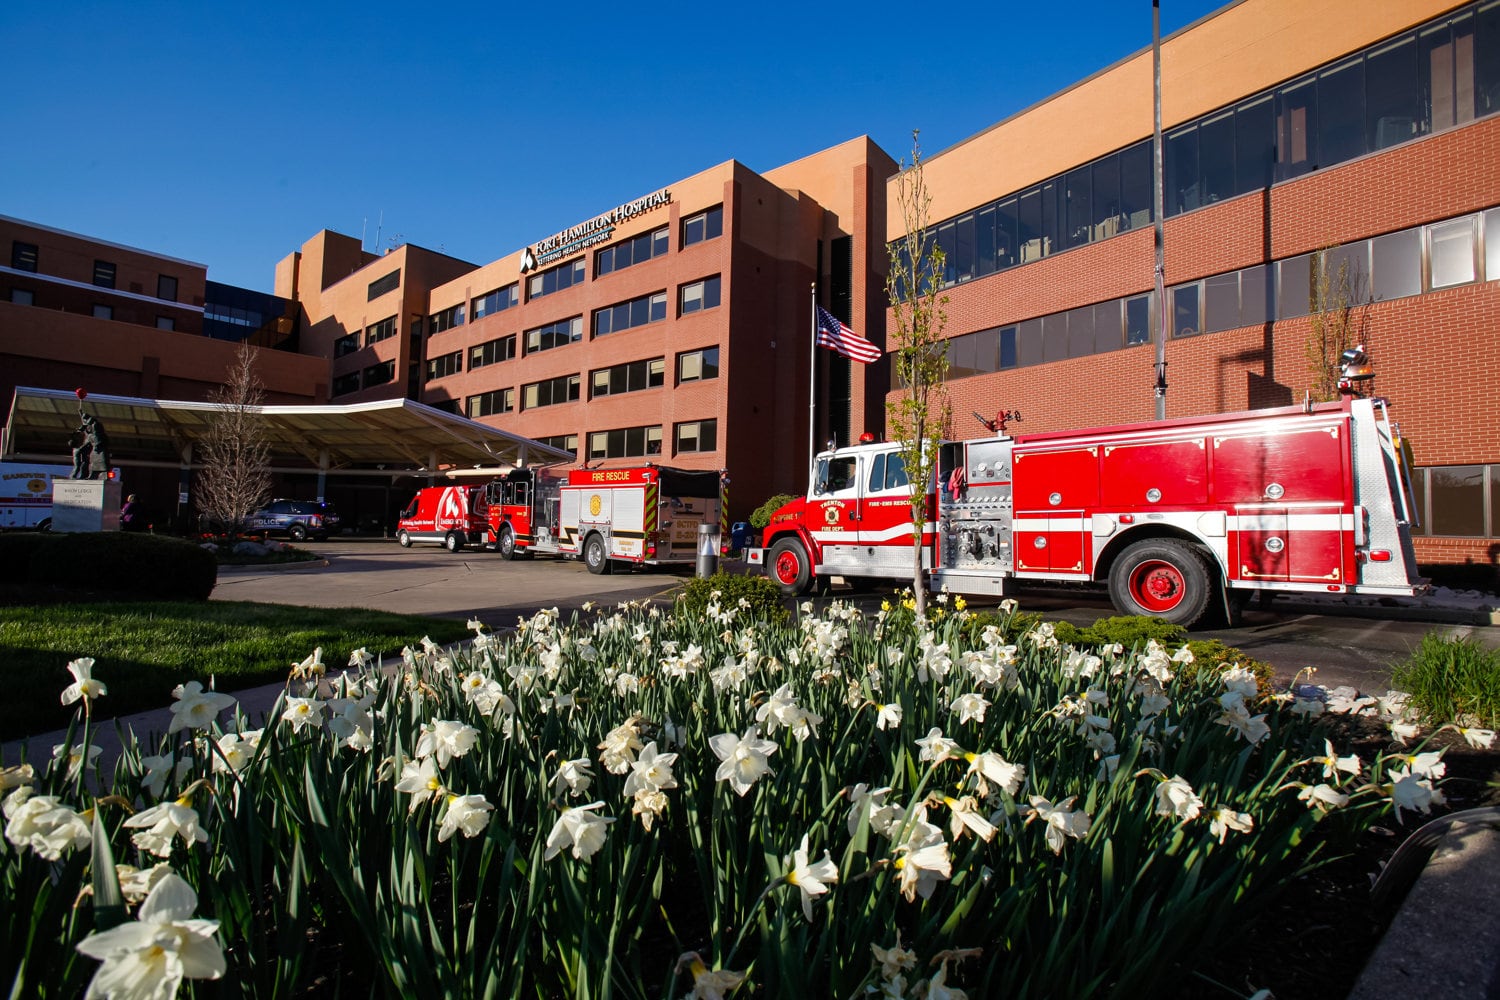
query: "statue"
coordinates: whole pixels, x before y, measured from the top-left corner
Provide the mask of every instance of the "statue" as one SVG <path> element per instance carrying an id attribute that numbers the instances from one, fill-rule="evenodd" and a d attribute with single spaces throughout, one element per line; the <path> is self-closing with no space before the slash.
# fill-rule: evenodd
<path id="1" fill-rule="evenodd" d="M 93 415 L 84 415 L 82 424 L 90 446 L 90 450 L 87 479 L 107 479 L 110 468 L 110 459 L 109 440 L 102 423 Z"/>
<path id="2" fill-rule="evenodd" d="M 97 418 L 84 410 L 83 401 L 87 395 L 83 388 L 74 391 L 79 400 L 80 427 L 76 428 L 70 440 L 72 450 L 73 466 L 70 478 L 77 480 L 86 480 L 108 478 L 110 463 L 109 438 L 102 424 Z"/>

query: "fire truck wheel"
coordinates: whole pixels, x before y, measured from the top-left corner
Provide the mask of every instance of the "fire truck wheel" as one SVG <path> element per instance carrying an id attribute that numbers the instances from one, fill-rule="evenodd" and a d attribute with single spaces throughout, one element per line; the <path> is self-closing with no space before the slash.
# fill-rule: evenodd
<path id="1" fill-rule="evenodd" d="M 1122 614 L 1155 616 L 1189 628 L 1205 616 L 1212 594 L 1211 574 L 1205 558 L 1195 547 L 1173 539 L 1152 539 L 1138 542 L 1128 547 L 1118 558 L 1111 569 L 1109 587 L 1112 602 Z"/>
<path id="2" fill-rule="evenodd" d="M 770 550 L 768 564 L 771 578 L 788 594 L 801 594 L 807 590 L 812 580 L 810 562 L 804 549 L 799 541 L 793 538 L 784 538 L 777 541 Z"/>
<path id="3" fill-rule="evenodd" d="M 503 560 L 510 561 L 516 557 L 515 535 L 509 526 L 502 528 L 497 544 L 497 550 Z"/>
<path id="4" fill-rule="evenodd" d="M 584 559 L 590 572 L 597 575 L 607 574 L 610 570 L 610 564 L 602 537 L 597 534 L 593 534 L 586 540 L 584 548 Z"/>
<path id="5" fill-rule="evenodd" d="M 457 532 L 450 532 L 445 536 L 444 543 L 445 548 L 450 552 L 459 552 L 463 547 L 463 540 Z"/>
<path id="6" fill-rule="evenodd" d="M 400 530 L 397 537 L 399 545 L 405 548 L 411 547 L 412 542 L 409 533 L 404 530 Z"/>

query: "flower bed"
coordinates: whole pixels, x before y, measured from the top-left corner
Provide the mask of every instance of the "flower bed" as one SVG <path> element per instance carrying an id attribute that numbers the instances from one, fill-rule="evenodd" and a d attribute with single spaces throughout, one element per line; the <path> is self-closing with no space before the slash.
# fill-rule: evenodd
<path id="1" fill-rule="evenodd" d="M 1438 754 L 1401 753 L 1366 766 L 1324 742 L 1313 702 L 1259 696 L 1253 674 L 1238 668 L 1183 680 L 1161 646 L 1086 652 L 1057 643 L 1049 626 L 1009 615 L 986 626 L 940 605 L 925 625 L 900 610 L 867 618 L 840 604 L 786 626 L 753 620 L 713 601 L 703 613 L 676 615 L 631 605 L 567 623 L 543 611 L 502 640 L 480 625 L 468 650 L 409 649 L 399 670 L 379 672 L 357 650 L 331 696 L 303 691 L 299 677 L 264 729 L 212 722 L 230 699 L 191 685 L 179 689 L 172 731 L 158 745 L 129 747 L 107 795 L 91 800 L 85 788 L 88 732 L 41 777 L 7 771 L 6 813 L 4 967 L 21 995 L 77 995 L 90 980 L 162 985 L 220 977 L 216 989 L 262 997 L 313 988 L 455 996 L 722 996 L 747 983 L 764 996 L 963 996 L 1139 996 L 1159 993 L 1240 920 L 1258 897 L 1385 810 L 1424 812 L 1440 799 Z M 97 692 L 84 664 L 69 692 L 85 705 Z M 322 657 L 312 656 L 294 673 L 317 678 Z M 92 885 L 94 905 L 73 904 Z"/>

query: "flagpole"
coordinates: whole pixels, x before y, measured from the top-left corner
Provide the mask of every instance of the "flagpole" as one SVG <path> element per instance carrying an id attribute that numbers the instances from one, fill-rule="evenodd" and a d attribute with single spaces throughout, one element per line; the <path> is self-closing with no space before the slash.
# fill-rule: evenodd
<path id="1" fill-rule="evenodd" d="M 809 426 L 808 430 L 809 452 L 809 472 L 811 476 L 817 452 L 815 445 L 816 386 L 817 334 L 816 293 L 817 285 L 814 281 L 811 286 L 810 331 Z"/>

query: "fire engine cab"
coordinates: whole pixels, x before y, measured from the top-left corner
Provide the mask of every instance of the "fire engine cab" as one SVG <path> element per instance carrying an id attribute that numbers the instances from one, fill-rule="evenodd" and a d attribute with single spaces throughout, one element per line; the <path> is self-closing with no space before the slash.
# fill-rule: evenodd
<path id="1" fill-rule="evenodd" d="M 928 483 L 929 517 L 921 554 L 933 588 L 964 594 L 1004 595 L 1017 579 L 1105 583 L 1120 613 L 1154 615 L 1189 626 L 1217 607 L 1230 616 L 1257 591 L 1410 595 L 1426 587 L 1418 575 L 1409 531 L 1413 518 L 1407 469 L 1384 400 L 1348 396 L 1337 402 L 1067 432 L 1011 435 L 942 443 L 936 483 Z M 808 495 L 777 510 L 764 533 L 764 549 L 746 553 L 787 591 L 802 592 L 819 577 L 910 579 L 914 562 L 909 485 L 897 443 L 840 448 L 818 455 Z"/>
<path id="2" fill-rule="evenodd" d="M 696 559 L 700 524 L 722 525 L 726 479 L 721 472 L 686 470 L 647 464 L 642 466 L 606 469 L 578 469 L 560 473 L 544 469 L 515 469 L 490 485 L 489 533 L 503 559 L 542 554 L 583 559 L 592 573 L 608 573 L 615 564 L 659 565 L 690 564 Z"/>

